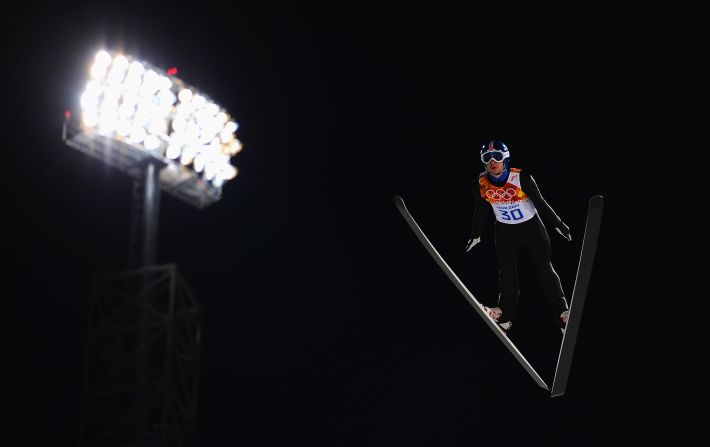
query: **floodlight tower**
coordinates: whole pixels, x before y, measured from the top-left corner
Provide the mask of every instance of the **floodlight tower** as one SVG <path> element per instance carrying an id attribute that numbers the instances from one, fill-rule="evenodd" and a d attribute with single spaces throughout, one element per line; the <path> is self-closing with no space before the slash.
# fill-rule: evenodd
<path id="1" fill-rule="evenodd" d="M 200 325 L 200 307 L 174 265 L 156 266 L 160 192 L 164 191 L 200 210 L 221 199 L 223 183 L 234 178 L 238 171 L 230 161 L 243 147 L 236 135 L 238 126 L 228 113 L 204 94 L 176 77 L 177 69 L 163 70 L 124 54 L 102 50 L 95 55 L 88 71 L 88 80 L 79 100 L 79 113 L 66 112 L 62 138 L 67 145 L 126 173 L 135 180 L 130 248 L 140 244 L 140 261 L 129 266 L 142 268 L 95 278 L 89 317 L 87 360 L 80 445 L 184 445 L 194 424 Z"/>
<path id="2" fill-rule="evenodd" d="M 162 190 L 199 209 L 204 208 L 221 198 L 223 184 L 237 175 L 237 168 L 230 163 L 231 158 L 241 151 L 243 145 L 235 136 L 238 126 L 228 113 L 198 90 L 187 85 L 175 76 L 176 69 L 162 70 L 126 55 L 101 51 L 97 53 L 89 70 L 89 79 L 80 98 L 81 115 L 67 113 L 62 136 L 66 144 L 127 173 L 142 185 L 143 197 L 142 266 L 155 264 L 160 190 Z"/>

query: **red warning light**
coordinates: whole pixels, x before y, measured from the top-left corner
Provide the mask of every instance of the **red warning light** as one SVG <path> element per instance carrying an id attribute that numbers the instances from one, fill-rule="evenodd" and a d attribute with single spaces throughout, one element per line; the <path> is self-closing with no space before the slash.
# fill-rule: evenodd
<path id="1" fill-rule="evenodd" d="M 69 110 L 65 110 L 64 115 L 66 120 L 69 120 L 71 116 L 71 112 Z"/>
<path id="2" fill-rule="evenodd" d="M 172 67 L 167 70 L 167 75 L 175 75 L 179 72 L 178 71 L 176 67 Z"/>

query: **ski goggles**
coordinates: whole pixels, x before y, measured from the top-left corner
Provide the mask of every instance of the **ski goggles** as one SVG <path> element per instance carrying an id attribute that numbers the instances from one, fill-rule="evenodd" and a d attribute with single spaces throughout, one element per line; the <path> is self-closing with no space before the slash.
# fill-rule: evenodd
<path id="1" fill-rule="evenodd" d="M 492 161 L 501 162 L 508 157 L 508 153 L 502 151 L 495 150 L 491 151 L 484 152 L 481 156 L 481 160 L 484 164 L 488 164 Z"/>

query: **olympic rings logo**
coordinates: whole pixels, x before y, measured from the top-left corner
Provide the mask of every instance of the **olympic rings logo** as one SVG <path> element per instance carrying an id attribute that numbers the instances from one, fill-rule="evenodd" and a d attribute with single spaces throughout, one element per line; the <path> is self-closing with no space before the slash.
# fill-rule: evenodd
<path id="1" fill-rule="evenodd" d="M 500 189 L 492 190 L 490 189 L 486 191 L 486 196 L 491 199 L 498 200 L 503 200 L 508 201 L 512 199 L 516 195 L 516 191 L 512 188 L 506 189 Z"/>

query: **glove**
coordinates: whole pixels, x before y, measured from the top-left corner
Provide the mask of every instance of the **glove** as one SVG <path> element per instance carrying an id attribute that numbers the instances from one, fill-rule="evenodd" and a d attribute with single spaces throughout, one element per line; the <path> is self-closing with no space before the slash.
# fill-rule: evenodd
<path id="1" fill-rule="evenodd" d="M 479 237 L 473 238 L 473 237 L 468 240 L 466 244 L 466 251 L 468 252 L 472 248 L 479 243 L 481 239 L 480 236 Z"/>
<path id="2" fill-rule="evenodd" d="M 572 238 L 569 227 L 563 222 L 561 220 L 555 227 L 555 228 L 559 234 L 560 233 L 567 241 L 571 242 Z"/>

